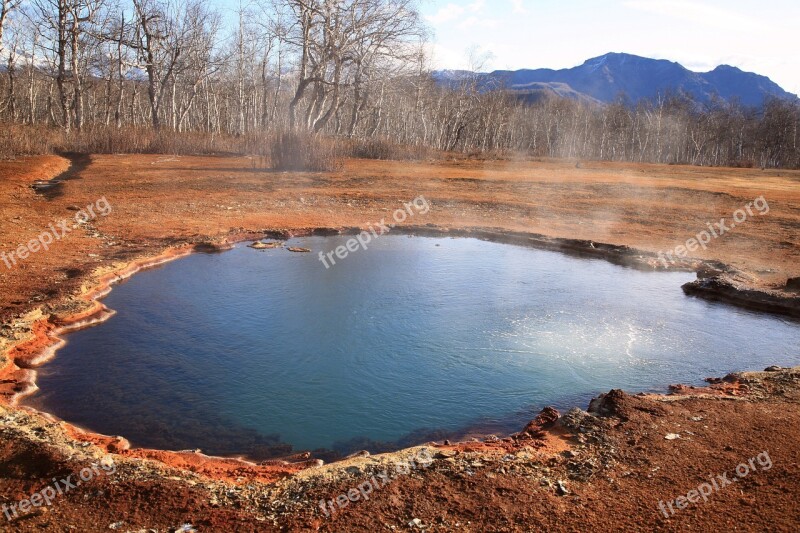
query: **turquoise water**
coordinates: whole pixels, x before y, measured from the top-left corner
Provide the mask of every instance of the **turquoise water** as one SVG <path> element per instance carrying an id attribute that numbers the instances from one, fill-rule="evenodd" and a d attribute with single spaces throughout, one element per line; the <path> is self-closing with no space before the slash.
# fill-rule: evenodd
<path id="1" fill-rule="evenodd" d="M 545 405 L 586 407 L 589 399 L 614 387 L 634 391 L 664 391 L 669 383 L 702 384 L 702 378 L 739 370 L 800 364 L 800 327 L 798 323 L 685 296 L 680 287 L 695 276 L 684 273 L 649 273 L 551 252 L 468 239 L 385 236 L 326 270 L 316 254 L 345 243 L 348 237 L 313 237 L 293 240 L 290 244 L 312 248 L 311 255 L 281 250 L 258 251 L 242 246 L 223 254 L 197 254 L 139 274 L 113 290 L 104 302 L 119 313 L 102 325 L 70 334 L 67 345 L 38 373 L 40 390 L 28 403 L 95 431 L 126 436 L 135 445 L 176 449 L 197 448 L 215 454 L 245 454 L 259 459 L 301 450 L 326 449 L 343 453 L 364 448 L 374 451 L 472 432 L 517 431 Z"/>

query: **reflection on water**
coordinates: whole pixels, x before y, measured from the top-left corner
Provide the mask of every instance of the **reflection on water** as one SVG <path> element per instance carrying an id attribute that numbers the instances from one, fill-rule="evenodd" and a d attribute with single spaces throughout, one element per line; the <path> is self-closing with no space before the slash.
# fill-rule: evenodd
<path id="1" fill-rule="evenodd" d="M 314 254 L 293 254 L 284 250 L 256 251 L 243 246 L 221 255 L 195 255 L 138 275 L 112 292 L 105 302 L 119 313 L 104 325 L 69 335 L 67 346 L 39 374 L 40 393 L 30 403 L 95 431 L 127 436 L 135 445 L 174 448 L 201 448 L 208 452 L 266 457 L 303 449 L 380 450 L 442 437 L 474 427 L 489 431 L 516 431 L 544 405 L 585 406 L 591 397 L 615 387 L 632 391 L 663 390 L 670 382 L 701 383 L 702 377 L 767 366 L 800 364 L 798 324 L 684 296 L 679 286 L 694 276 L 683 273 L 643 273 L 595 260 L 577 259 L 555 253 L 468 239 L 439 239 L 386 236 L 327 271 L 315 252 L 332 250 L 348 239 L 339 237 L 298 238 L 294 244 L 314 250 Z"/>

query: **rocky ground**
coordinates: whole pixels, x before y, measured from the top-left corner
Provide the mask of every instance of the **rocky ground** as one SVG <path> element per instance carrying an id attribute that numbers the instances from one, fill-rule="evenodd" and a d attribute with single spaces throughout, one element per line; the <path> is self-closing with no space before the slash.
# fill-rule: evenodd
<path id="1" fill-rule="evenodd" d="M 9 267 L 0 262 L 0 354 L 0 506 L 0 530 L 238 531 L 303 530 L 352 531 L 511 531 L 600 529 L 682 530 L 691 528 L 794 531 L 800 523 L 798 461 L 800 371 L 788 369 L 730 376 L 703 389 L 675 387 L 671 396 L 633 396 L 617 391 L 568 413 L 546 411 L 519 434 L 457 444 L 436 444 L 374 457 L 360 455 L 328 466 L 302 455 L 262 464 L 207 457 L 199 453 L 130 449 L 123 437 L 98 436 L 15 406 L 19 393 L 32 389 L 36 366 L 61 330 L 101 318 L 105 310 L 93 300 L 110 283 L 153 260 L 276 232 L 289 235 L 317 228 L 355 229 L 377 221 L 421 194 L 431 203 L 431 212 L 409 223 L 416 230 L 469 234 L 496 239 L 529 239 L 533 245 L 595 255 L 640 268 L 664 268 L 656 254 L 668 251 L 761 196 L 769 203 L 769 214 L 755 213 L 734 229 L 669 267 L 700 270 L 699 294 L 788 313 L 796 309 L 797 293 L 787 289 L 787 280 L 800 276 L 800 172 L 618 164 L 464 160 L 413 163 L 352 161 L 337 173 L 275 173 L 256 168 L 251 159 L 219 157 L 101 156 L 65 158 L 50 156 L 0 163 L 0 251 L 9 252 L 103 197 L 113 209 Z M 64 182 L 36 193 L 29 185 L 58 176 Z M 60 481 L 87 473 L 88 481 L 73 487 Z M 740 478 L 735 469 L 743 463 L 748 472 Z M 24 510 L 7 506 L 32 501 Z"/>

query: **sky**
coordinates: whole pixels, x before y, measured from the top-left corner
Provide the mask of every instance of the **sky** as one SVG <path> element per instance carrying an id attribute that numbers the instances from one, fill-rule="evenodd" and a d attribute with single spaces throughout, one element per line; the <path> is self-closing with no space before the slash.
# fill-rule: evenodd
<path id="1" fill-rule="evenodd" d="M 800 95 L 800 2 L 793 0 L 726 1 L 692 0 L 420 0 L 421 13 L 433 32 L 431 47 L 434 67 L 449 69 L 468 68 L 470 49 L 477 51 L 472 56 L 490 56 L 482 70 L 534 68 L 567 68 L 582 64 L 585 60 L 611 52 L 623 52 L 654 58 L 676 61 L 693 71 L 708 71 L 722 63 L 767 76 L 790 92 Z"/>

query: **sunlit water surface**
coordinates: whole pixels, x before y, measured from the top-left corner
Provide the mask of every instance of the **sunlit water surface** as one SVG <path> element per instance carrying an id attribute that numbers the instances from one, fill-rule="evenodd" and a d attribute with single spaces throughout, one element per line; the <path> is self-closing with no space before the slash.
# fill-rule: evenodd
<path id="1" fill-rule="evenodd" d="M 685 273 L 645 273 L 596 260 L 577 259 L 556 253 L 469 239 L 439 239 L 388 235 L 326 270 L 316 255 L 344 243 L 348 237 L 312 237 L 291 242 L 315 250 L 311 255 L 283 250 L 257 251 L 241 246 L 223 254 L 198 254 L 140 274 L 115 289 L 104 302 L 119 313 L 105 324 L 68 335 L 68 345 L 38 373 L 41 391 L 28 403 L 101 433 L 125 435 L 135 445 L 267 457 L 298 450 L 325 448 L 345 452 L 365 448 L 375 451 L 473 431 L 485 433 L 518 430 L 545 405 L 586 407 L 589 398 L 615 387 L 633 391 L 664 391 L 669 383 L 702 384 L 702 378 L 739 370 L 800 364 L 800 328 L 797 323 L 684 296 L 680 286 L 694 277 Z"/>

